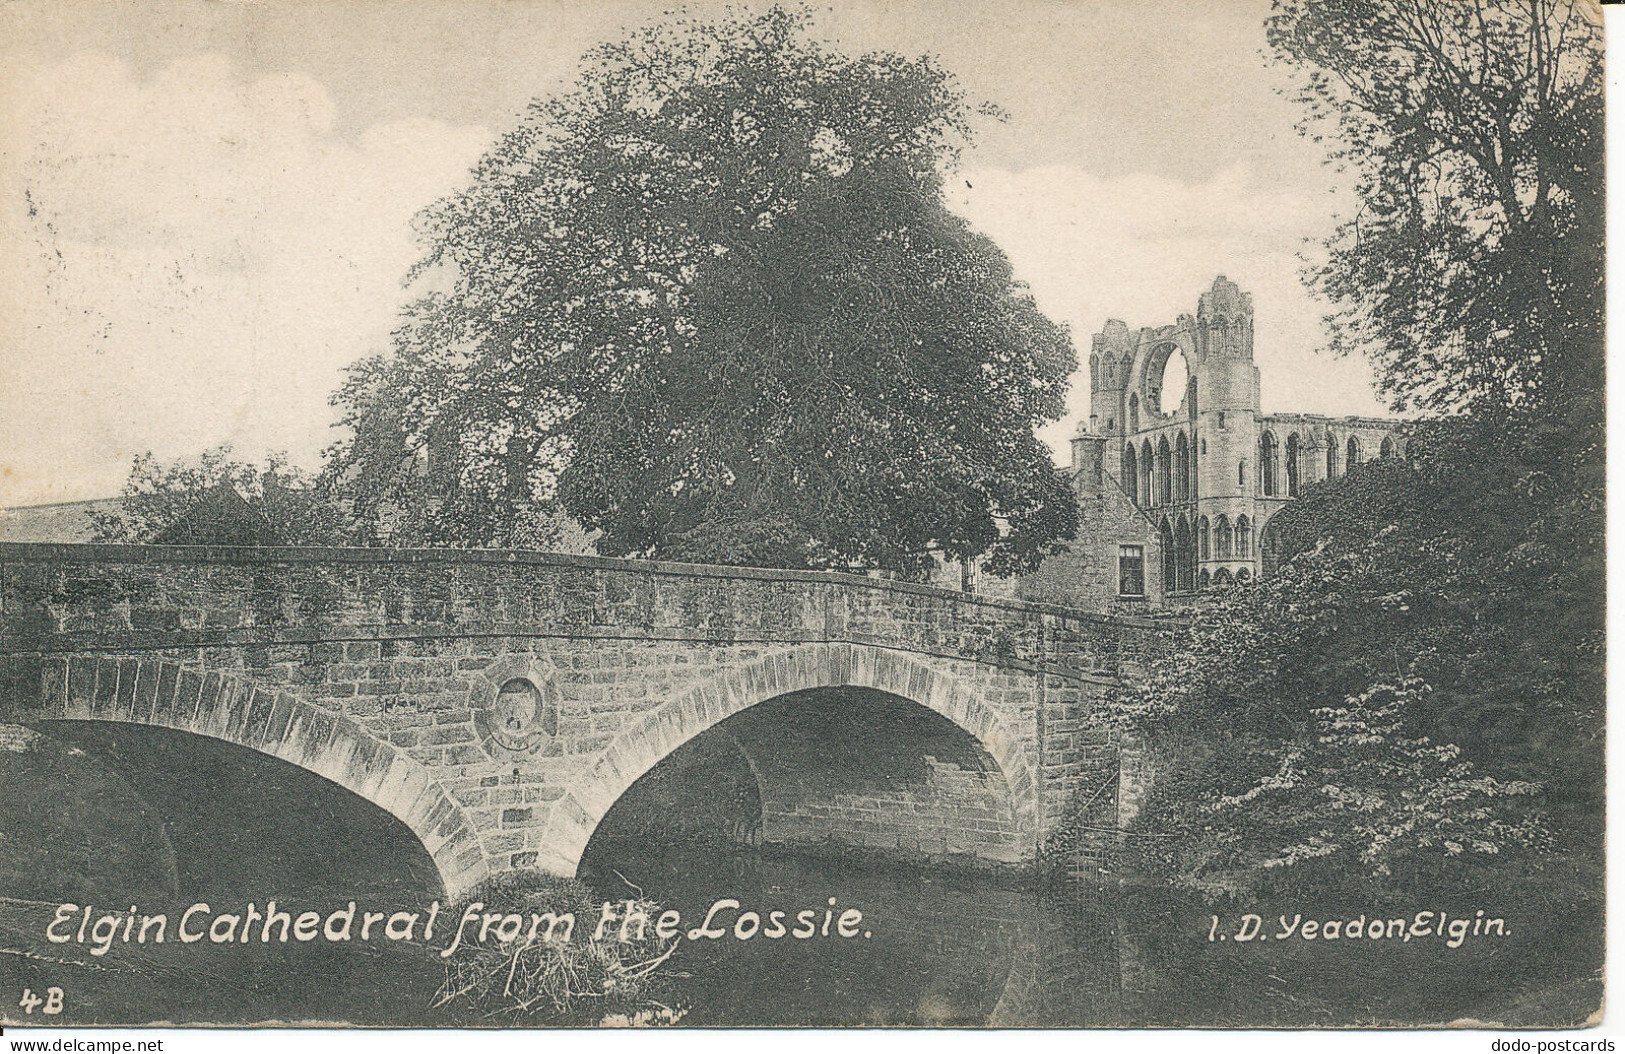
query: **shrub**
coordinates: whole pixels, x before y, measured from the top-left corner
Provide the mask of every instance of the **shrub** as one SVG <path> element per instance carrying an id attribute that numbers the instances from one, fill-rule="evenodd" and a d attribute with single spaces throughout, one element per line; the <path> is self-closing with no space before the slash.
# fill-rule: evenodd
<path id="1" fill-rule="evenodd" d="M 531 872 L 514 872 L 487 879 L 450 910 L 460 915 L 468 903 L 483 902 L 489 911 L 524 914 L 548 912 L 573 914 L 576 922 L 569 939 L 474 946 L 447 963 L 445 981 L 435 996 L 435 1008 L 453 1007 L 476 1017 L 513 1020 L 543 1018 L 557 1024 L 598 1024 L 631 1026 L 676 1023 L 686 1011 L 659 1001 L 674 975 L 669 964 L 679 940 L 659 941 L 652 922 L 660 916 L 660 906 L 644 898 L 633 898 L 632 907 L 645 913 L 651 921 L 635 939 L 620 941 L 617 927 L 608 939 L 591 939 L 603 902 L 582 882 Z"/>

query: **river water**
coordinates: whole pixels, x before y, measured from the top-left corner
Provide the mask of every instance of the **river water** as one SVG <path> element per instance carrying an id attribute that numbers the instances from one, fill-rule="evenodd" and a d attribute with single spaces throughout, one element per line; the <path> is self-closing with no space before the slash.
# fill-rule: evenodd
<path id="1" fill-rule="evenodd" d="M 696 1025 L 1122 1025 L 1122 963 L 1110 920 L 1076 900 L 1067 904 L 983 875 L 928 871 L 863 858 L 779 856 L 743 851 L 705 853 L 618 846 L 612 850 L 613 873 L 588 876 L 604 896 L 626 895 L 630 883 L 641 893 L 699 923 L 717 899 L 738 900 L 741 907 L 720 909 L 712 929 L 728 931 L 723 938 L 690 940 L 683 946 L 675 997 L 688 1011 L 685 1022 Z M 736 939 L 734 923 L 747 910 L 765 919 L 782 910 L 787 933 L 777 939 Z M 811 938 L 796 940 L 795 917 L 810 909 L 815 928 Z M 838 920 L 848 910 L 862 912 L 850 938 L 841 938 Z M 827 910 L 837 921 L 826 938 L 821 924 Z"/>
<path id="2" fill-rule="evenodd" d="M 624 896 L 627 882 L 688 918 L 701 916 L 722 892 L 765 917 L 770 909 L 834 908 L 861 908 L 866 939 L 699 940 L 683 945 L 677 996 L 694 1025 L 933 1025 L 1019 1027 L 1282 1027 L 1442 1024 L 1471 1021 L 1529 1025 L 1578 1022 L 1600 1004 L 1600 920 L 1568 906 L 1546 915 L 1524 911 L 1505 939 L 1468 936 L 1452 949 L 1449 937 L 1381 940 L 1275 938 L 1293 919 L 1407 918 L 1408 929 L 1418 909 L 1476 920 L 1477 904 L 1497 905 L 1494 893 L 1382 905 L 1309 896 L 1217 907 L 1165 890 L 1098 885 L 1059 892 L 1024 889 L 991 876 L 932 872 L 849 857 L 779 857 L 749 852 L 711 854 L 616 846 L 613 878 L 593 876 L 603 896 Z M 1263 938 L 1240 943 L 1230 939 L 1255 927 Z M 730 908 L 718 914 L 722 929 L 739 914 Z"/>
<path id="3" fill-rule="evenodd" d="M 682 913 L 686 930 L 721 898 L 741 902 L 718 916 L 729 937 L 683 941 L 659 998 L 683 1011 L 683 1025 L 1283 1026 L 1442 1023 L 1469 1020 L 1545 1025 L 1580 1020 L 1599 997 L 1595 915 L 1509 901 L 1495 891 L 1382 906 L 1330 901 L 1308 895 L 1216 908 L 1166 891 L 1099 886 L 1044 894 L 989 875 L 939 872 L 860 857 L 779 856 L 752 850 L 680 850 L 646 841 L 594 847 L 583 876 L 604 900 L 641 895 Z M 48 941 L 44 935 L 63 901 L 111 912 L 179 912 L 202 901 L 217 915 L 268 899 L 328 913 L 353 901 L 385 911 L 427 909 L 437 887 L 424 853 L 408 833 L 378 822 L 375 809 L 337 791 L 323 797 L 308 774 L 190 743 L 184 757 L 158 736 L 85 727 L 54 732 L 58 747 L 0 754 L 0 895 L 0 990 L 9 1022 L 39 1024 L 339 1022 L 379 1025 L 483 1025 L 499 1023 L 431 1006 L 445 975 L 444 932 L 431 941 L 142 944 L 116 940 L 98 957 L 89 943 Z M 1325 919 L 1434 910 L 1471 918 L 1480 907 L 1508 919 L 1510 936 L 1448 945 L 1444 940 L 1230 941 L 1242 912 L 1257 912 L 1272 932 L 1281 913 Z M 738 911 L 813 913 L 818 924 L 833 897 L 832 914 L 861 911 L 853 936 L 733 938 Z M 18 1008 L 23 989 L 41 995 L 61 989 L 64 1009 L 49 1020 Z M 297 826 L 286 823 L 290 800 L 304 801 Z"/>

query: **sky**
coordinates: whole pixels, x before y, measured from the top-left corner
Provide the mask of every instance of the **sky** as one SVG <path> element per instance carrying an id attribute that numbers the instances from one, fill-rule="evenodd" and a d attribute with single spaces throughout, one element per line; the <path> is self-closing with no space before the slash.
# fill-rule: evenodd
<path id="1" fill-rule="evenodd" d="M 225 443 L 250 460 L 278 450 L 310 469 L 340 436 L 328 399 L 348 363 L 386 347 L 416 258 L 412 215 L 466 182 L 470 167 L 532 99 L 567 88 L 585 50 L 673 7 L 631 0 L 11 0 L 0 7 L 0 437 L 0 507 L 115 495 L 140 451 L 176 460 Z M 1069 326 L 1081 360 L 1107 317 L 1138 326 L 1171 323 L 1222 273 L 1253 294 L 1265 411 L 1380 415 L 1366 363 L 1323 354 L 1322 311 L 1297 278 L 1344 202 L 1319 147 L 1297 134 L 1288 74 L 1264 60 L 1265 0 L 1000 0 L 996 3 L 857 0 L 815 9 L 822 32 L 842 48 L 936 55 L 974 97 L 998 102 L 1009 120 L 985 126 L 950 185 L 950 205 L 1001 245 L 1045 312 Z M 1040 432 L 1061 455 L 1089 400 L 1086 366 L 1075 376 L 1069 415 Z"/>

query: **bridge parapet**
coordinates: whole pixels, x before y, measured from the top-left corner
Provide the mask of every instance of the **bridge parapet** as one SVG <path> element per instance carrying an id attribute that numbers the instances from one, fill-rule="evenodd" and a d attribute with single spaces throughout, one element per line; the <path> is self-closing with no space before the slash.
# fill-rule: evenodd
<path id="1" fill-rule="evenodd" d="M 85 545 L 0 543 L 0 654 L 104 647 L 269 646 L 343 640 L 396 640 L 416 637 L 532 635 L 699 640 L 738 643 L 844 641 L 1095 678 L 1116 678 L 1123 662 L 1135 662 L 1160 639 L 1160 625 L 1150 620 L 1101 615 L 832 572 L 767 570 L 508 551 Z"/>

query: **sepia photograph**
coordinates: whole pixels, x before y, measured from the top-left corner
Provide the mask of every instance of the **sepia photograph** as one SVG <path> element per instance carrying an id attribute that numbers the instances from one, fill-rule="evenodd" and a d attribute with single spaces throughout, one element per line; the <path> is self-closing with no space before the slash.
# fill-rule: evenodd
<path id="1" fill-rule="evenodd" d="M 92 1029 L 271 1029 L 861 1029 L 1576 1030 L 1544 1050 L 1604 1050 L 1606 465 L 1603 8 L 1589 0 L 702 0 L 6 0 L 0 4 L 0 1026 L 30 1040 Z"/>

